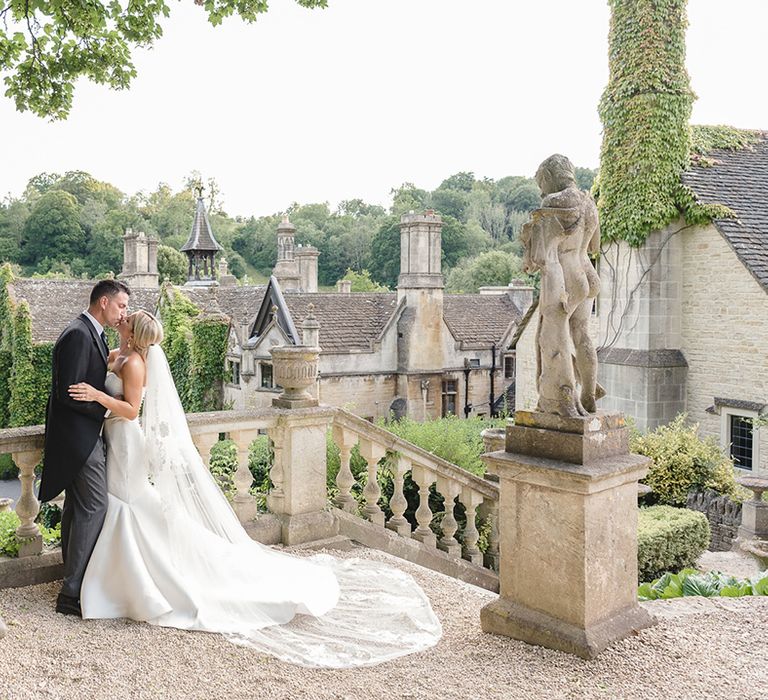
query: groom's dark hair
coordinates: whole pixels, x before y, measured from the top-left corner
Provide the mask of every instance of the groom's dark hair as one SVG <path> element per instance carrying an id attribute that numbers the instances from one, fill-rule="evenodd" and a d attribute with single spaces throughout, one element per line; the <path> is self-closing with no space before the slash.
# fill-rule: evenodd
<path id="1" fill-rule="evenodd" d="M 124 282 L 113 279 L 105 279 L 96 283 L 91 292 L 90 297 L 90 304 L 93 305 L 103 296 L 113 297 L 119 293 L 123 292 L 130 296 L 131 293 L 129 288 Z"/>

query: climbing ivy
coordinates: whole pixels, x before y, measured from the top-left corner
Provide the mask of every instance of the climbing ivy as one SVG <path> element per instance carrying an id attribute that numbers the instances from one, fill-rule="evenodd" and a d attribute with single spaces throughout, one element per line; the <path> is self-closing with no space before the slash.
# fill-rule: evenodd
<path id="1" fill-rule="evenodd" d="M 8 426 L 9 418 L 9 408 L 11 392 L 10 388 L 11 384 L 12 355 L 13 339 L 12 335 L 13 325 L 13 306 L 7 286 L 13 282 L 13 275 L 10 265 L 6 263 L 0 269 L 0 428 Z"/>
<path id="2" fill-rule="evenodd" d="M 163 288 L 160 301 L 160 312 L 162 319 L 164 331 L 164 337 L 162 345 L 167 357 L 176 387 L 185 410 L 188 410 L 189 396 L 189 375 L 192 338 L 192 321 L 201 312 L 193 303 L 170 284 L 166 284 Z"/>
<path id="3" fill-rule="evenodd" d="M 690 149 L 690 134 L 688 123 L 694 98 L 685 67 L 686 0 L 608 0 L 612 11 L 609 35 L 609 81 L 600 101 L 599 110 L 604 129 L 601 156 L 598 203 L 603 238 L 609 240 L 623 239 L 638 247 L 650 232 L 662 228 L 680 215 L 682 191 L 681 174 L 688 165 Z"/>
<path id="4" fill-rule="evenodd" d="M 34 354 L 31 333 L 31 319 L 29 305 L 25 300 L 17 305 L 14 316 L 11 381 L 9 412 L 9 427 L 16 427 L 35 424 L 43 421 L 37 420 L 40 415 L 44 417 L 45 403 L 38 407 L 39 399 L 36 390 L 36 374 L 34 364 Z"/>
<path id="5" fill-rule="evenodd" d="M 691 162 L 702 167 L 710 167 L 715 165 L 715 161 L 707 155 L 716 149 L 731 150 L 738 150 L 747 148 L 756 143 L 760 140 L 760 132 L 752 130 L 745 130 L 723 125 L 709 126 L 691 125 Z"/>
<path id="6" fill-rule="evenodd" d="M 691 164 L 702 161 L 696 156 L 714 148 L 741 148 L 756 139 L 754 134 L 724 127 L 689 127 L 689 120 L 694 99 L 685 65 L 686 0 L 608 0 L 612 11 L 609 35 L 609 81 L 600 101 L 599 110 L 604 129 L 599 177 L 593 190 L 598 200 L 603 239 L 608 241 L 623 240 L 636 247 L 642 244 L 650 232 L 661 229 L 682 215 L 689 224 L 704 224 L 715 218 L 733 217 L 733 212 L 723 205 L 698 203 L 692 190 L 683 184 L 681 175 Z"/>
<path id="7" fill-rule="evenodd" d="M 189 399 L 187 411 L 194 412 L 213 411 L 222 409 L 222 381 L 224 377 L 226 352 L 229 329 L 229 319 L 225 316 L 213 316 L 194 321 L 192 328 L 193 339 L 191 351 L 189 377 Z"/>
<path id="8" fill-rule="evenodd" d="M 200 309 L 170 284 L 163 287 L 160 311 L 164 329 L 163 346 L 185 411 L 192 412 L 220 410 L 222 406 L 222 382 L 225 370 L 225 360 L 230 320 L 225 316 L 201 316 Z"/>

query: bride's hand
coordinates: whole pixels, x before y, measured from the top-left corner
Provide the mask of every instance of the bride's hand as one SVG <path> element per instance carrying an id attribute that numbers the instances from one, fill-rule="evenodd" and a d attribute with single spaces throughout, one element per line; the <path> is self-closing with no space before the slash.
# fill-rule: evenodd
<path id="1" fill-rule="evenodd" d="M 68 390 L 71 398 L 80 401 L 98 401 L 100 396 L 102 393 L 87 383 L 81 381 L 81 383 L 70 385 Z"/>

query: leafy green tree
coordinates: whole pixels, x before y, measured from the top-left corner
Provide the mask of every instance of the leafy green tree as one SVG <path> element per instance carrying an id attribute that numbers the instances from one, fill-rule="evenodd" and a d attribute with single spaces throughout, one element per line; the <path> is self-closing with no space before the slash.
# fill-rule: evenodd
<path id="1" fill-rule="evenodd" d="M 183 284 L 187 281 L 188 265 L 188 259 L 184 254 L 171 247 L 160 244 L 157 251 L 158 273 L 161 282 L 169 281 L 175 284 Z"/>
<path id="2" fill-rule="evenodd" d="M 389 216 L 382 224 L 374 236 L 371 243 L 370 264 L 373 278 L 378 282 L 390 288 L 396 287 L 400 270 L 400 237 L 399 216 Z"/>
<path id="3" fill-rule="evenodd" d="M 472 191 L 476 182 L 473 172 L 459 172 L 443 180 L 437 189 L 444 190 L 454 190 L 463 191 L 468 193 Z"/>
<path id="4" fill-rule="evenodd" d="M 348 269 L 343 278 L 351 282 L 351 292 L 384 292 L 391 291 L 387 287 L 379 284 L 372 279 L 369 271 L 364 269 L 360 272 Z"/>
<path id="5" fill-rule="evenodd" d="M 598 172 L 596 169 L 592 169 L 580 167 L 575 167 L 574 169 L 577 186 L 584 191 L 590 191 Z"/>
<path id="6" fill-rule="evenodd" d="M 460 221 L 465 221 L 467 212 L 470 202 L 470 196 L 468 192 L 461 190 L 444 189 L 439 188 L 432 193 L 430 200 L 432 207 L 443 216 L 449 216 Z"/>
<path id="7" fill-rule="evenodd" d="M 429 207 L 429 193 L 425 190 L 417 188 L 414 184 L 407 182 L 397 188 L 393 188 L 390 192 L 393 198 L 391 213 L 399 217 L 401 215 L 410 211 L 420 212 Z"/>
<path id="8" fill-rule="evenodd" d="M 541 202 L 540 191 L 538 187 L 534 182 L 526 183 L 520 185 L 511 192 L 506 202 L 508 208 L 519 211 L 530 211 L 539 207 Z"/>
<path id="9" fill-rule="evenodd" d="M 0 205 L 0 261 L 18 262 L 25 223 L 30 214 L 30 209 L 26 202 L 16 199 L 10 199 Z"/>
<path id="10" fill-rule="evenodd" d="M 33 265 L 54 253 L 57 259 L 68 260 L 82 255 L 85 248 L 86 236 L 80 223 L 80 211 L 76 198 L 69 193 L 59 190 L 50 190 L 39 198 L 33 207 L 25 225 L 21 251 L 21 262 Z"/>
<path id="11" fill-rule="evenodd" d="M 514 278 L 526 277 L 522 272 L 522 262 L 521 258 L 511 253 L 498 250 L 493 250 L 471 258 L 465 258 L 455 267 L 448 272 L 446 283 L 446 289 L 451 292 L 474 293 L 478 291 L 481 286 L 506 286 Z"/>
<path id="12" fill-rule="evenodd" d="M 132 60 L 133 49 L 150 47 L 162 34 L 161 20 L 171 13 L 167 0 L 140 0 L 84 3 L 67 0 L 53 0 L 49 2 L 30 2 L 26 0 L 10 0 L 0 8 L 0 70 L 5 74 L 6 95 L 14 100 L 18 111 L 30 110 L 39 116 L 57 119 L 66 118 L 71 108 L 75 81 L 81 77 L 117 89 L 126 89 L 137 72 Z M 218 25 L 227 17 L 237 13 L 245 22 L 251 22 L 268 9 L 267 0 L 199 0 L 211 24 Z M 310 8 L 327 6 L 327 0 L 295 0 L 299 5 Z"/>

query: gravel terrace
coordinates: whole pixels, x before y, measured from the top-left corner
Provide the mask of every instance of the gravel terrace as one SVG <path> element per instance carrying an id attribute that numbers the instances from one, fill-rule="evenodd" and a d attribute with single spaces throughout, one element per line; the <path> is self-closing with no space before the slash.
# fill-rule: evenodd
<path id="1" fill-rule="evenodd" d="M 126 698 L 243 699 L 302 699 L 375 700 L 379 698 L 428 699 L 604 698 L 639 699 L 737 698 L 741 700 L 768 698 L 768 597 L 733 599 L 687 599 L 647 603 L 660 622 L 655 626 L 621 642 L 591 662 L 505 638 L 482 634 L 479 623 L 480 608 L 494 598 L 494 594 L 373 550 L 359 548 L 351 552 L 331 552 L 338 557 L 355 556 L 387 562 L 410 573 L 424 587 L 444 627 L 444 636 L 435 648 L 374 667 L 352 670 L 316 670 L 292 666 L 230 643 L 217 635 L 168 629 L 122 620 L 78 620 L 52 612 L 59 583 L 0 591 L 0 610 L 10 630 L 0 645 L 0 700 L 57 698 L 94 700 Z M 721 555 L 716 563 L 724 570 L 729 559 Z"/>

